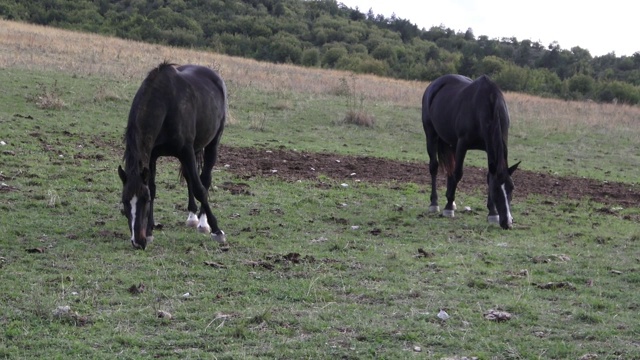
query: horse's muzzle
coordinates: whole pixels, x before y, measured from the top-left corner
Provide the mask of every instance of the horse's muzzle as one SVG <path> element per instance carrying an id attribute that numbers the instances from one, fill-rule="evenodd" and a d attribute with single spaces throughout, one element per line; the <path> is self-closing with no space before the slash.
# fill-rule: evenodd
<path id="1" fill-rule="evenodd" d="M 134 237 L 133 236 L 131 240 L 132 246 L 136 249 L 140 249 L 145 250 L 146 247 L 149 240 L 153 239 L 147 239 L 145 229 L 142 229 L 138 234 L 138 236 Z"/>

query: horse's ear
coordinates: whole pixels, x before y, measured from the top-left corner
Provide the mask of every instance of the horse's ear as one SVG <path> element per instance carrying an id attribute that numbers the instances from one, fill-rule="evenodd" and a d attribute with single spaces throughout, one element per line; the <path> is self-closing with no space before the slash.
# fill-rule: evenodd
<path id="1" fill-rule="evenodd" d="M 118 168 L 118 172 L 119 176 L 123 183 L 123 184 L 126 183 L 127 177 L 126 173 L 119 164 Z"/>
<path id="2" fill-rule="evenodd" d="M 519 162 L 512 166 L 508 168 L 508 172 L 510 176 L 513 174 L 518 167 L 518 166 L 521 162 L 520 160 Z"/>
<path id="3" fill-rule="evenodd" d="M 149 181 L 149 169 L 145 167 L 142 169 L 141 176 L 143 184 L 148 185 Z"/>

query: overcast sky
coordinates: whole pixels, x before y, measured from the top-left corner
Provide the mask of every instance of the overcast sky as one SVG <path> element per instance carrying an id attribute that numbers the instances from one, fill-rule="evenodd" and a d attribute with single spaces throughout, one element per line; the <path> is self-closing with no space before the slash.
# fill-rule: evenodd
<path id="1" fill-rule="evenodd" d="M 420 0 L 337 0 L 352 9 L 357 6 L 365 15 L 371 8 L 375 15 L 381 14 L 388 18 L 394 13 L 399 18 L 408 20 L 421 28 L 443 25 L 456 31 L 465 32 L 468 28 L 472 29 L 475 36 L 485 35 L 492 39 L 516 37 L 518 41 L 528 39 L 539 42 L 545 47 L 556 40 L 561 48 L 569 50 L 575 46 L 588 50 L 592 56 L 600 56 L 613 52 L 619 57 L 624 55 L 629 56 L 640 51 L 640 26 L 639 13 L 632 1 L 624 0 L 586 1 L 544 0 L 521 2 L 505 0 L 442 0 L 438 1 Z"/>

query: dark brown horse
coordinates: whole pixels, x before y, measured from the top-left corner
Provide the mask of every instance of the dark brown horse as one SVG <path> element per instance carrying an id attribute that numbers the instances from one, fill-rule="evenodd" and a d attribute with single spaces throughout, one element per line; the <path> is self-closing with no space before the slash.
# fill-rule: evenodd
<path id="1" fill-rule="evenodd" d="M 144 249 L 153 238 L 152 233 L 154 226 L 153 207 L 156 194 L 156 162 L 159 156 L 171 156 L 180 159 L 182 173 L 188 186 L 188 225 L 195 226 L 202 232 L 211 232 L 212 238 L 221 243 L 226 242 L 225 234 L 219 228 L 208 202 L 208 192 L 211 182 L 211 171 L 217 159 L 217 151 L 227 115 L 227 92 L 224 80 L 214 71 L 205 67 L 194 65 L 178 66 L 165 62 L 149 72 L 133 99 L 125 135 L 124 169 L 117 168 L 123 184 L 122 201 L 131 234 L 131 242 L 134 247 Z M 193 197 L 200 202 L 199 221 L 195 214 L 198 209 Z M 198 176 L 198 166 L 202 169 Z"/>
<path id="2" fill-rule="evenodd" d="M 456 187 L 463 175 L 463 164 L 467 150 L 482 150 L 487 153 L 488 167 L 488 196 L 487 207 L 489 211 L 488 219 L 490 223 L 497 223 L 506 230 L 512 227 L 511 198 L 514 185 L 511 176 L 520 163 L 508 168 L 507 144 L 509 124 L 509 114 L 503 95 L 497 86 L 486 76 L 482 76 L 474 81 L 461 75 L 445 75 L 432 82 L 425 91 L 422 102 L 422 120 L 426 138 L 432 189 L 430 198 L 431 202 L 429 210 L 433 212 L 439 211 L 436 187 L 436 180 L 439 162 L 443 165 L 447 178 L 447 203 L 443 212 L 444 216 L 453 217 L 456 209 L 455 200 Z"/>

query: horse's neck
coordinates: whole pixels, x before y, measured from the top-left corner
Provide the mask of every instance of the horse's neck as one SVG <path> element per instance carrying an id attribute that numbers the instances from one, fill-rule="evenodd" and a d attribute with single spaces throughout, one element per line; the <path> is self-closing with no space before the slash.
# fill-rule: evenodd
<path id="1" fill-rule="evenodd" d="M 142 146 L 136 141 L 128 141 L 125 148 L 125 170 L 128 174 L 137 175 L 141 173 L 143 168 L 149 164 L 150 160 L 151 147 L 147 146 Z"/>
<path id="2" fill-rule="evenodd" d="M 493 129 L 492 133 L 488 134 L 487 150 L 487 154 L 489 166 L 489 170 L 494 173 L 499 173 L 503 171 L 507 168 L 507 146 L 502 134 L 499 123 L 493 125 L 498 127 L 498 129 Z"/>

